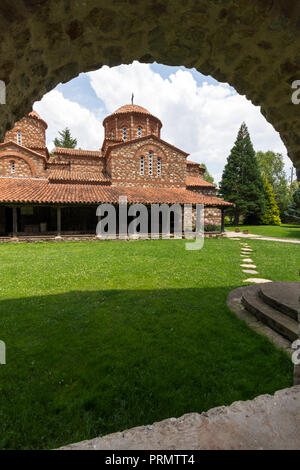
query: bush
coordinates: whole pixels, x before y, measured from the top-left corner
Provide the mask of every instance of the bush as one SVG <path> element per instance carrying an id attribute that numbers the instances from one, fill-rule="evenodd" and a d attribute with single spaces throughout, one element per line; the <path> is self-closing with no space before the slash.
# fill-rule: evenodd
<path id="1" fill-rule="evenodd" d="M 221 230 L 221 226 L 219 225 L 205 225 L 204 227 L 204 231 L 207 232 L 220 232 Z"/>

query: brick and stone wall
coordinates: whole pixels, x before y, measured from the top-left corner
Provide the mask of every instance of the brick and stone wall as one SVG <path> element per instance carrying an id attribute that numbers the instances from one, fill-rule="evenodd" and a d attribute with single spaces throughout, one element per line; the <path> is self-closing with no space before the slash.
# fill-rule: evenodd
<path id="1" fill-rule="evenodd" d="M 18 143 L 18 131 L 20 132 L 21 140 L 21 145 L 25 147 L 34 149 L 41 148 L 45 148 L 46 144 L 46 140 L 45 136 L 46 128 L 45 124 L 41 121 L 31 116 L 27 115 L 15 124 L 12 130 L 8 131 L 5 136 L 4 142 L 12 141 L 13 142 Z"/>
<path id="2" fill-rule="evenodd" d="M 21 153 L 13 144 L 6 146 L 4 150 L 0 152 L 0 176 L 11 176 L 34 177 L 46 177 L 46 161 L 43 156 L 35 155 L 23 148 Z M 14 162 L 14 172 L 12 172 L 12 162 Z"/>
<path id="3" fill-rule="evenodd" d="M 186 168 L 186 156 L 176 149 L 155 141 L 153 143 L 137 142 L 111 150 L 107 162 L 107 171 L 111 177 L 113 186 L 139 186 L 185 188 Z M 149 152 L 153 151 L 152 175 L 149 175 Z M 144 175 L 140 175 L 140 166 L 141 156 L 144 156 Z M 161 176 L 157 176 L 157 159 L 161 158 Z"/>

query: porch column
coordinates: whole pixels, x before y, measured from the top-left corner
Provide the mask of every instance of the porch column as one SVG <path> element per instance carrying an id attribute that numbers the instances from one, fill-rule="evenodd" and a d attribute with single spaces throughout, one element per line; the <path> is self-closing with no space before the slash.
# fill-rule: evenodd
<path id="1" fill-rule="evenodd" d="M 60 237 L 61 235 L 61 207 L 57 207 L 57 236 Z"/>
<path id="2" fill-rule="evenodd" d="M 223 207 L 221 210 L 221 232 L 223 233 L 225 230 L 225 210 Z"/>
<path id="3" fill-rule="evenodd" d="M 13 237 L 16 238 L 17 236 L 18 229 L 17 212 L 17 207 L 13 207 Z"/>

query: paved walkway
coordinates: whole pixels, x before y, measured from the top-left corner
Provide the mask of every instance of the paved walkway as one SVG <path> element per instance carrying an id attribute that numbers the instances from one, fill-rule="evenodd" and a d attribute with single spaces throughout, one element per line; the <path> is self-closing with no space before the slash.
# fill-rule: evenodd
<path id="1" fill-rule="evenodd" d="M 253 234 L 243 234 L 242 232 L 238 233 L 234 232 L 226 231 L 224 235 L 225 237 L 230 238 L 241 238 L 256 239 L 268 241 L 283 242 L 287 243 L 300 244 L 300 240 L 290 239 L 281 238 L 267 237 L 262 236 Z"/>

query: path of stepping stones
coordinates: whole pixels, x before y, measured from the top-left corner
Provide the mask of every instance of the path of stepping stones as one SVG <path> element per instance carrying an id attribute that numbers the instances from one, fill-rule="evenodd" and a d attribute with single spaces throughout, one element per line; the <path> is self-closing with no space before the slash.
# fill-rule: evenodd
<path id="1" fill-rule="evenodd" d="M 252 250 L 248 243 L 244 242 L 240 242 L 241 248 L 242 265 L 241 263 L 240 265 L 242 268 L 243 273 L 248 274 L 255 275 L 259 274 L 257 270 L 256 271 L 257 267 L 254 263 L 251 257 Z M 243 281 L 245 282 L 262 283 L 268 282 L 272 282 L 270 281 L 271 280 L 252 277 L 245 280 Z"/>

